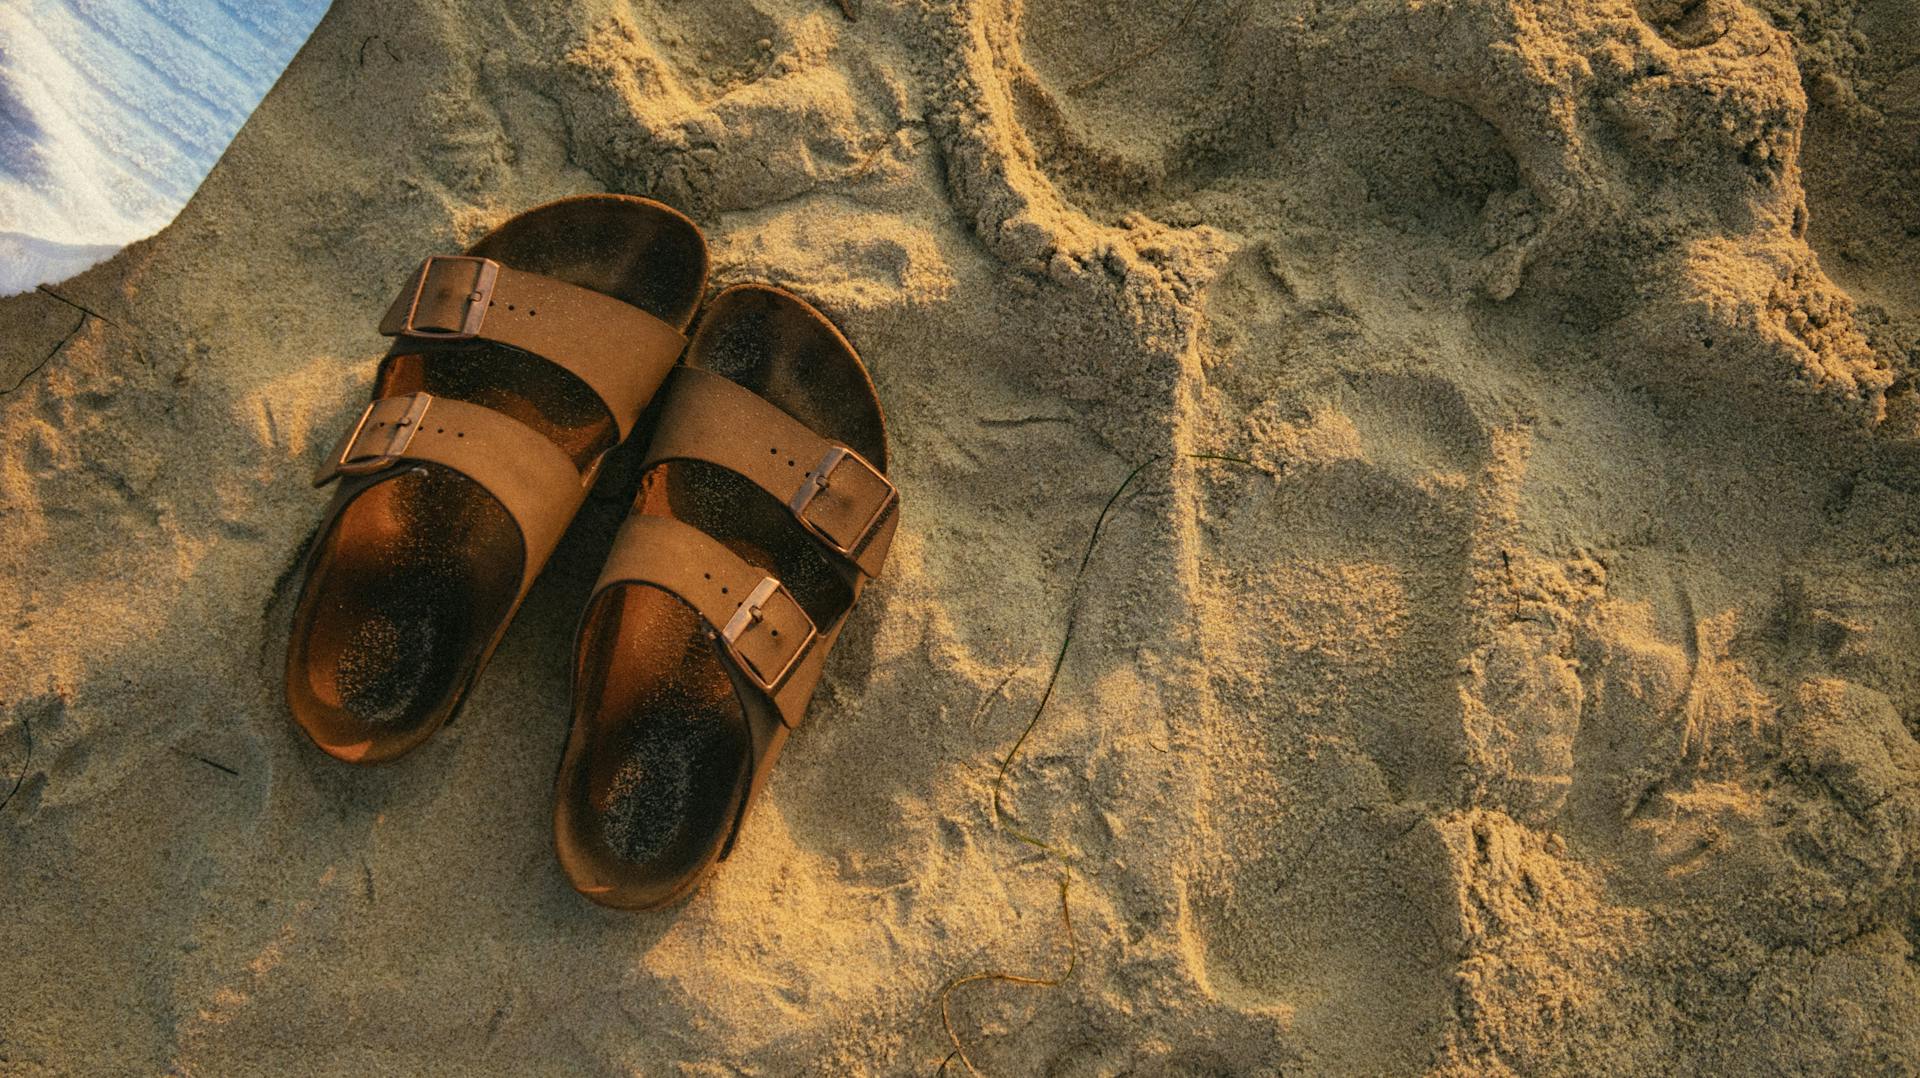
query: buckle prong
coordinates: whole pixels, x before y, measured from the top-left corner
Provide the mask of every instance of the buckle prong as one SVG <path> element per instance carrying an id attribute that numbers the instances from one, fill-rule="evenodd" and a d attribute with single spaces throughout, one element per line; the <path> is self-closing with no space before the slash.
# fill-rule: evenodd
<path id="1" fill-rule="evenodd" d="M 500 264 L 490 259 L 473 256 L 456 256 L 434 255 L 424 260 L 414 279 L 413 288 L 404 316 L 393 326 L 382 325 L 382 332 L 391 335 L 443 340 L 463 340 L 477 337 L 485 319 L 500 268 Z M 416 322 L 422 298 L 437 266 L 452 263 L 472 264 L 473 282 L 467 294 L 460 328 L 452 330 L 422 328 Z"/>
<path id="2" fill-rule="evenodd" d="M 897 490 L 886 476 L 858 453 L 844 446 L 835 445 L 828 449 L 789 502 L 789 510 L 802 527 L 836 553 L 851 558 L 899 496 Z M 807 511 L 812 502 L 829 487 L 835 470 L 850 461 L 867 470 L 885 489 L 886 494 L 874 511 L 849 540 L 843 542 L 830 534 L 808 517 Z"/>
<path id="3" fill-rule="evenodd" d="M 337 445 L 315 478 L 315 485 L 321 485 L 336 475 L 360 476 L 380 471 L 396 463 L 409 447 L 433 401 L 431 394 L 420 392 L 415 394 L 377 399 L 368 405 L 353 428 Z M 390 414 L 404 403 L 405 411 L 388 426 L 384 419 L 374 424 L 376 414 Z"/>
<path id="4" fill-rule="evenodd" d="M 817 628 L 801 609 L 801 614 L 807 621 L 806 633 L 783 666 L 770 676 L 762 673 L 739 649 L 738 642 L 741 636 L 765 619 L 764 605 L 785 586 L 775 577 L 767 576 L 743 599 L 719 634 L 720 641 L 742 673 L 760 689 L 770 694 L 774 693 L 809 651 L 818 635 Z M 799 609 L 797 600 L 789 599 Z"/>

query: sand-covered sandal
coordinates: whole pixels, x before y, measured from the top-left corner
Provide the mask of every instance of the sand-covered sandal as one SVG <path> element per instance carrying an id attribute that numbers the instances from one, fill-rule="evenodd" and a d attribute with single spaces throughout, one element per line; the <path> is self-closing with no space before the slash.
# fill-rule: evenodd
<path id="1" fill-rule="evenodd" d="M 807 710 L 827 657 L 862 589 L 881 567 L 898 523 L 898 494 L 886 476 L 887 450 L 881 408 L 866 370 L 851 345 L 825 317 L 797 296 L 766 286 L 739 286 L 721 293 L 707 307 L 681 366 L 670 379 L 643 469 L 641 490 L 586 608 L 576 649 L 572 729 L 557 783 L 555 826 L 558 857 L 575 887 L 600 904 L 632 909 L 662 906 L 688 893 L 727 854 L 788 735 Z"/>
<path id="2" fill-rule="evenodd" d="M 315 485 L 340 480 L 310 551 L 289 643 L 285 693 L 294 718 L 323 750 L 343 760 L 368 764 L 390 760 L 420 744 L 455 713 L 592 484 L 606 453 L 625 439 L 685 345 L 684 333 L 706 284 L 707 247 L 696 225 L 675 210 L 647 199 L 593 194 L 552 202 L 518 214 L 459 256 L 430 257 L 403 288 L 379 328 L 397 340 L 379 368 L 371 403 L 318 469 Z"/>

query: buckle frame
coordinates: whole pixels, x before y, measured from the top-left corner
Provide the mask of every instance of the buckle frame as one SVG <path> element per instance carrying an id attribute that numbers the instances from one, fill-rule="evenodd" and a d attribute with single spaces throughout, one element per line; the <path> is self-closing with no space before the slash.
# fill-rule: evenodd
<path id="1" fill-rule="evenodd" d="M 500 270 L 500 264 L 490 259 L 474 256 L 431 255 L 425 259 L 415 277 L 411 296 L 405 313 L 390 335 L 440 340 L 468 340 L 478 336 L 486 315 Z M 457 330 L 442 330 L 421 328 L 414 323 L 425 288 L 434 271 L 436 263 L 468 263 L 474 265 L 474 279 L 466 301 L 461 328 Z"/>
<path id="2" fill-rule="evenodd" d="M 808 653 L 819 636 L 818 629 L 789 591 L 788 600 L 807 622 L 806 635 L 780 670 L 769 676 L 760 671 L 738 648 L 738 639 L 763 620 L 763 607 L 776 592 L 785 591 L 783 583 L 775 577 L 766 576 L 740 604 L 719 634 L 718 639 L 741 672 L 757 687 L 772 696 Z"/>
<path id="3" fill-rule="evenodd" d="M 830 447 L 807 476 L 788 504 L 788 508 L 798 523 L 809 533 L 839 555 L 849 558 L 864 544 L 874 529 L 899 498 L 898 490 L 888 478 L 861 455 L 848 447 L 836 445 Z M 886 494 L 875 510 L 847 543 L 842 543 L 809 518 L 806 511 L 819 493 L 830 486 L 833 474 L 848 461 L 856 462 L 885 488 Z"/>
<path id="4" fill-rule="evenodd" d="M 397 462 L 409 447 L 433 401 L 431 394 L 419 392 L 414 394 L 383 398 L 369 403 L 356 424 L 339 442 L 315 475 L 314 485 L 323 485 L 337 475 L 362 476 L 384 470 Z M 372 430 L 377 443 L 364 449 L 360 448 L 362 437 L 370 433 L 368 425 L 380 411 L 391 413 L 404 401 L 405 409 L 388 430 L 380 430 L 388 421 L 383 419 Z"/>

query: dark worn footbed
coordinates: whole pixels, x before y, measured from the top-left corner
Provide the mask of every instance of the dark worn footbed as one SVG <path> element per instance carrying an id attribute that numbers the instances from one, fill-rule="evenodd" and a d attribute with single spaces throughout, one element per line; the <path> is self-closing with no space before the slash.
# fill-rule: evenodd
<path id="1" fill-rule="evenodd" d="M 651 585 L 614 585 L 595 599 L 584 617 L 576 657 L 573 724 L 556 796 L 556 849 L 575 888 L 601 904 L 630 909 L 662 906 L 686 894 L 729 849 L 754 778 L 756 755 L 771 763 L 787 733 L 776 720 L 750 724 L 701 618 L 681 600 Z M 888 464 L 883 417 L 871 381 L 856 352 L 834 326 L 803 300 L 772 287 L 738 286 L 709 303 L 687 352 L 686 362 L 729 377 L 787 411 L 823 437 L 846 443 L 884 472 Z M 844 619 L 856 596 L 782 504 L 736 475 L 700 462 L 674 461 L 652 469 L 643 479 L 635 511 L 678 517 L 713 536 L 785 583 L 824 633 Z"/>
<path id="2" fill-rule="evenodd" d="M 519 529 L 497 501 L 469 478 L 434 464 L 356 481 L 339 495 L 350 500 L 314 542 L 289 644 L 286 697 L 295 718 L 320 748 L 341 759 L 364 764 L 388 761 L 415 747 L 451 718 L 517 609 L 522 592 L 523 550 Z M 549 203 L 516 216 L 475 244 L 467 253 L 613 295 L 684 331 L 704 289 L 707 260 L 704 238 L 685 216 L 649 199 L 593 194 Z M 389 357 L 373 391 L 375 399 L 421 391 L 484 405 L 520 421 L 553 440 L 584 470 L 596 464 L 618 437 L 613 421 L 592 391 L 566 371 L 517 349 L 475 340 L 428 349 L 415 341 L 402 341 Z"/>

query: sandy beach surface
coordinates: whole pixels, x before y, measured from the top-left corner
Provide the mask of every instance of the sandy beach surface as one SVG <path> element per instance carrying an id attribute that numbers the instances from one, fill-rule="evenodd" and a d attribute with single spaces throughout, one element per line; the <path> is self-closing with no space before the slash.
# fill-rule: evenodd
<path id="1" fill-rule="evenodd" d="M 80 278 L 0 305 L 0 1074 L 857 1074 L 1058 1075 L 1920 1073 L 1920 276 L 1920 10 L 1904 0 L 857 0 L 853 19 L 831 0 L 340 0 L 175 225 Z M 283 712 L 280 672 L 298 558 L 322 506 L 306 475 L 366 398 L 381 313 L 409 269 L 539 200 L 596 189 L 653 195 L 693 214 L 715 245 L 715 285 L 772 280 L 818 303 L 863 351 L 888 410 L 906 524 L 733 859 L 684 906 L 637 917 L 592 908 L 569 889 L 550 852 L 551 784 L 565 734 L 571 632 L 632 484 L 630 463 L 602 482 L 456 724 L 395 766 L 354 770 L 314 751 Z M 1049 704 L 994 789 L 1068 639 Z"/>

